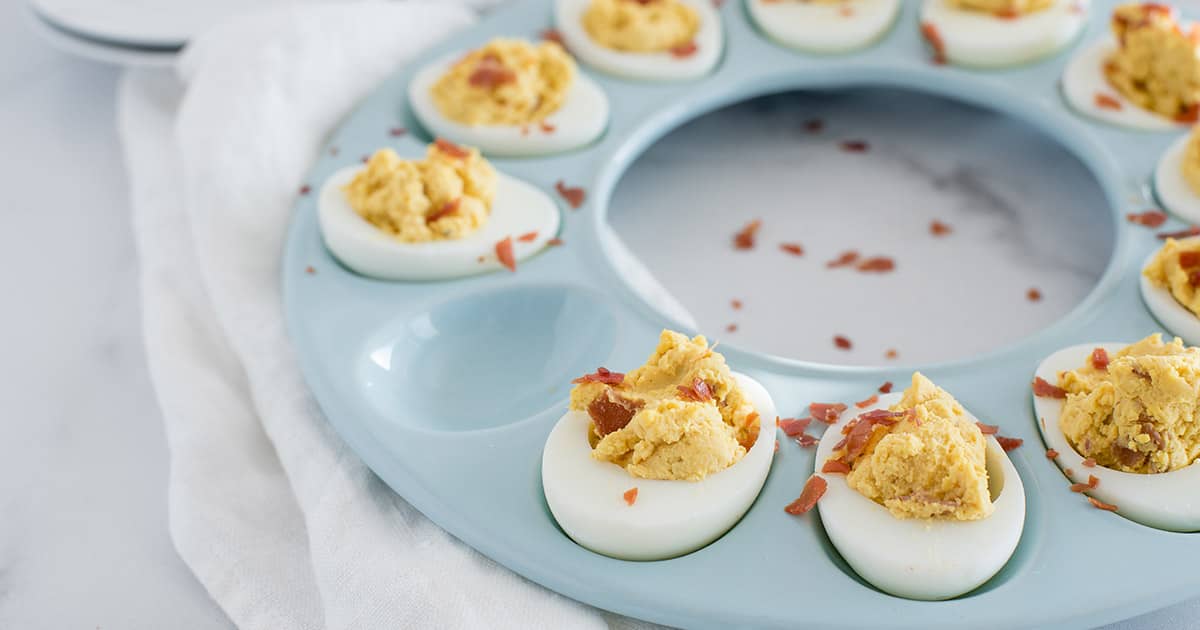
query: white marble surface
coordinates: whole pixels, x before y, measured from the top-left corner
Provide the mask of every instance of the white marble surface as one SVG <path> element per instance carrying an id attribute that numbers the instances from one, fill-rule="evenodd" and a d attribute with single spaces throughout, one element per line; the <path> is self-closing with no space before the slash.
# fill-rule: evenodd
<path id="1" fill-rule="evenodd" d="M 113 101 L 117 70 L 57 54 L 30 34 L 20 0 L 0 0 L 0 176 L 6 201 L 0 231 L 0 268 L 10 301 L 0 314 L 5 351 L 0 357 L 0 410 L 0 629 L 44 629 L 228 628 L 230 624 L 176 556 L 166 531 L 167 462 L 161 420 L 145 366 L 139 330 L 136 256 L 131 239 L 121 155 L 114 129 Z M 1191 627 L 1200 610 L 1193 602 L 1114 626 L 1124 629 Z M 1095 268 L 1083 266 L 1077 279 L 1065 278 L 1043 306 L 1059 310 L 1085 287 Z M 733 212 L 714 232 L 723 239 L 743 218 Z M 725 313 L 692 306 L 714 326 L 725 323 Z M 1022 156 L 1034 170 L 1053 155 Z M 796 238 L 816 251 L 828 251 L 810 235 Z M 950 189 L 969 185 L 970 178 L 948 177 Z M 1025 319 L 1019 326 L 1039 326 L 1044 314 Z M 886 161 L 899 155 L 899 148 L 869 159 Z M 967 200 L 972 192 L 943 193 Z"/>

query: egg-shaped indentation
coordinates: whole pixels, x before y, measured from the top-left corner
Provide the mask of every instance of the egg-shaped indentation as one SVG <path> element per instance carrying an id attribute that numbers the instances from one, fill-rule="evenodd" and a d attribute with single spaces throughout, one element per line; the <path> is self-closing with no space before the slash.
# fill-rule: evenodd
<path id="1" fill-rule="evenodd" d="M 699 17 L 699 26 L 693 41 L 694 47 L 688 47 L 685 53 L 668 51 L 648 53 L 619 51 L 605 47 L 593 40 L 584 26 L 583 17 L 591 0 L 556 0 L 555 23 L 568 50 L 583 63 L 601 72 L 626 79 L 660 81 L 681 81 L 699 78 L 711 72 L 721 57 L 724 36 L 719 13 L 714 8 L 710 0 L 679 0 L 695 10 Z"/>
<path id="2" fill-rule="evenodd" d="M 609 102 L 603 90 L 588 75 L 577 71 L 560 108 L 542 120 L 524 125 L 467 125 L 452 120 L 443 114 L 432 97 L 432 87 L 464 54 L 460 52 L 443 57 L 421 69 L 411 80 L 408 87 L 408 99 L 410 107 L 417 120 L 432 136 L 445 138 L 460 144 L 477 147 L 487 156 L 531 156 L 553 154 L 586 146 L 599 137 L 607 126 L 609 115 Z"/>
<path id="3" fill-rule="evenodd" d="M 747 0 L 748 11 L 760 29 L 771 39 L 785 46 L 803 51 L 831 54 L 847 53 L 867 47 L 882 37 L 895 21 L 902 3 L 898 0 L 851 0 L 836 4 L 789 1 Z"/>
<path id="4" fill-rule="evenodd" d="M 367 338 L 356 360 L 357 379 L 363 397 L 384 419 L 407 427 L 433 431 L 471 431 L 507 425 L 551 410 L 569 395 L 571 385 L 562 375 L 586 373 L 608 359 L 617 337 L 617 320 L 607 298 L 584 288 L 564 285 L 531 285 L 477 292 L 419 307 L 384 324 Z"/>
<path id="5" fill-rule="evenodd" d="M 1172 295 L 1169 288 L 1157 286 L 1143 274 L 1139 278 L 1142 299 L 1151 313 L 1167 331 L 1180 338 L 1190 345 L 1200 345 L 1200 318 L 1185 307 Z M 1157 252 L 1152 252 L 1143 263 L 1140 269 L 1146 269 Z M 1189 241 L 1196 239 L 1185 239 Z"/>
<path id="6" fill-rule="evenodd" d="M 1015 468 L 994 436 L 986 436 L 986 462 L 990 492 L 995 508 L 991 516 L 975 521 L 897 519 L 885 508 L 851 488 L 842 474 L 820 474 L 829 484 L 817 507 L 822 524 L 835 548 L 858 575 L 881 590 L 900 597 L 922 600 L 944 600 L 962 595 L 981 585 L 1001 570 L 1015 551 L 1024 526 L 1025 496 L 1023 484 Z M 828 428 L 818 447 L 815 460 L 818 470 L 831 456 L 841 428 L 857 416 L 846 412 L 837 423 Z M 863 413 L 886 408 L 900 400 L 902 393 L 880 395 L 875 405 L 856 411 Z M 967 418 L 976 420 L 968 410 Z"/>
<path id="7" fill-rule="evenodd" d="M 1184 177 L 1182 167 L 1191 134 L 1184 134 L 1163 153 L 1155 170 L 1154 181 L 1155 194 L 1160 204 L 1168 211 L 1180 218 L 1193 223 L 1200 223 L 1200 196 L 1192 188 Z"/>
<path id="8" fill-rule="evenodd" d="M 774 453 L 776 408 L 768 392 L 755 379 L 735 372 L 735 378 L 759 415 L 762 425 L 754 445 L 739 462 L 700 481 L 653 480 L 634 477 L 618 465 L 593 459 L 588 438 L 590 419 L 585 412 L 569 411 L 560 420 L 547 438 L 542 457 L 542 483 L 548 506 L 562 530 L 579 545 L 598 553 L 626 560 L 659 560 L 683 555 L 707 545 L 729 530 L 754 502 L 765 481 Z M 636 501 L 630 506 L 624 498 L 625 492 L 637 487 Z"/>
<path id="9" fill-rule="evenodd" d="M 1200 531 L 1200 495 L 1195 491 L 1200 485 L 1200 463 L 1176 471 L 1153 474 L 1128 473 L 1100 466 L 1084 467 L 1084 457 L 1075 450 L 1061 429 L 1060 420 L 1065 400 L 1056 398 L 1034 396 L 1033 403 L 1039 426 L 1046 445 L 1057 452 L 1056 462 L 1062 468 L 1074 472 L 1073 482 L 1086 483 L 1090 474 L 1098 478 L 1098 483 L 1086 493 L 1100 501 L 1117 506 L 1117 513 L 1139 523 L 1163 530 L 1185 532 Z M 1051 354 L 1038 366 L 1035 375 L 1050 383 L 1057 383 L 1059 373 L 1076 369 L 1086 364 L 1095 348 L 1103 348 L 1111 356 L 1129 344 L 1113 343 L 1093 343 L 1069 347 Z"/>
<path id="10" fill-rule="evenodd" d="M 925 0 L 922 10 L 922 23 L 933 27 L 940 37 L 946 59 L 957 65 L 976 67 L 1002 67 L 1028 63 L 1050 55 L 1065 47 L 1076 38 L 1087 22 L 1086 0 L 1056 0 L 1048 7 L 1031 13 L 1012 16 L 1002 16 L 986 12 L 962 9 L 949 0 Z"/>
<path id="11" fill-rule="evenodd" d="M 496 243 L 511 236 L 514 259 L 519 263 L 544 248 L 549 240 L 557 235 L 561 218 L 558 207 L 546 193 L 521 180 L 498 173 L 495 196 L 489 219 L 481 228 L 461 239 L 408 243 L 393 238 L 367 221 L 350 206 L 343 189 L 364 166 L 342 168 L 327 179 L 320 192 L 318 203 L 319 224 L 328 249 L 342 263 L 360 274 L 386 280 L 427 281 L 460 277 L 503 268 L 496 254 Z"/>
<path id="12" fill-rule="evenodd" d="M 1061 88 L 1064 98 L 1072 108 L 1082 115 L 1107 123 L 1125 127 L 1150 131 L 1167 131 L 1181 129 L 1180 125 L 1174 121 L 1147 110 L 1130 101 L 1109 83 L 1104 73 L 1103 67 L 1107 60 L 1117 49 L 1116 43 L 1110 38 L 1103 38 L 1078 50 L 1065 67 L 1061 80 Z"/>

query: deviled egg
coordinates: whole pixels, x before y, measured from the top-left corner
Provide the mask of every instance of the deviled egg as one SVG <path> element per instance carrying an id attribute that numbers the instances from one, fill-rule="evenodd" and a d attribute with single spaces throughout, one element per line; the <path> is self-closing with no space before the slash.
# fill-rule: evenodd
<path id="1" fill-rule="evenodd" d="M 1158 333 L 1131 345 L 1114 343 L 1086 344 L 1066 348 L 1047 357 L 1035 371 L 1034 404 L 1042 434 L 1058 464 L 1072 474 L 1073 490 L 1085 492 L 1094 507 L 1112 511 L 1149 526 L 1172 531 L 1200 531 L 1200 500 L 1194 490 L 1200 485 L 1200 466 L 1194 464 L 1200 452 L 1200 349 L 1186 346 L 1177 338 L 1165 344 Z"/>
<path id="2" fill-rule="evenodd" d="M 433 135 L 478 148 L 488 154 L 512 156 L 542 155 L 574 149 L 588 144 L 600 136 L 607 124 L 609 113 L 608 98 L 596 83 L 578 71 L 574 61 L 559 44 L 552 42 L 533 44 L 525 40 L 497 38 L 477 49 L 444 57 L 418 71 L 408 86 L 409 106 L 422 125 Z"/>
<path id="3" fill-rule="evenodd" d="M 835 54 L 849 52 L 867 47 L 882 37 L 894 23 L 902 4 L 901 0 L 748 0 L 747 7 L 756 24 L 767 36 L 783 45 L 804 51 Z"/>
<path id="4" fill-rule="evenodd" d="M 1160 249 L 1151 254 L 1144 265 L 1140 280 L 1140 287 L 1143 299 L 1151 313 L 1166 329 L 1192 344 L 1200 344 L 1200 236 L 1178 240 L 1168 238 Z"/>
<path id="5" fill-rule="evenodd" d="M 517 263 L 542 249 L 558 233 L 560 217 L 556 204 L 545 193 L 525 182 L 496 171 L 477 149 L 461 147 L 443 139 L 429 145 L 424 160 L 402 160 L 391 148 L 378 151 L 364 164 L 341 169 L 326 179 L 318 198 L 318 218 L 326 246 L 339 261 L 363 275 L 390 280 L 435 280 L 468 275 L 505 267 L 515 271 Z"/>
<path id="6" fill-rule="evenodd" d="M 1193 223 L 1200 223 L 1200 125 L 1189 133 L 1182 136 L 1165 151 L 1156 168 L 1154 180 L 1155 194 L 1164 208 L 1179 217 Z"/>
<path id="7" fill-rule="evenodd" d="M 926 35 L 940 50 L 936 51 L 944 60 L 957 65 L 977 67 L 1002 67 L 1031 62 L 1059 51 L 1075 39 L 1087 22 L 1087 0 L 925 0 L 921 13 L 922 27 Z"/>
<path id="8" fill-rule="evenodd" d="M 709 0 L 656 0 L 633 2 L 626 0 L 556 0 L 555 21 L 566 47 L 585 64 L 607 74 L 630 79 L 666 81 L 695 79 L 708 74 L 720 59 L 723 43 L 723 33 L 719 14 Z"/>
<path id="9" fill-rule="evenodd" d="M 1110 23 L 1113 38 L 1104 38 L 1081 49 L 1069 62 L 1062 77 L 1061 86 L 1065 99 L 1077 111 L 1092 118 L 1117 125 L 1146 130 L 1170 130 L 1195 122 L 1200 111 L 1200 46 L 1177 21 L 1175 12 L 1167 4 L 1131 3 L 1116 7 Z"/>
<path id="10" fill-rule="evenodd" d="M 691 339 L 679 333 L 663 330 L 657 348 L 644 365 L 626 375 L 602 369 L 575 380 L 568 412 L 560 419 L 546 440 L 542 460 L 542 485 L 549 508 L 563 531 L 580 545 L 598 553 L 627 560 L 653 560 L 674 557 L 696 550 L 721 536 L 741 518 L 760 492 L 773 459 L 775 434 L 772 426 L 777 413 L 769 393 L 749 376 L 733 373 L 701 335 Z"/>
<path id="11" fill-rule="evenodd" d="M 857 415 L 845 414 L 827 430 L 817 449 L 816 462 L 827 488 L 816 507 L 831 542 L 858 575 L 885 592 L 912 599 L 941 600 L 967 593 L 987 581 L 1007 563 L 1018 543 L 1024 525 L 1025 499 L 1022 481 L 996 437 L 984 434 L 977 420 L 950 395 L 917 372 L 906 392 L 882 395 Z"/>

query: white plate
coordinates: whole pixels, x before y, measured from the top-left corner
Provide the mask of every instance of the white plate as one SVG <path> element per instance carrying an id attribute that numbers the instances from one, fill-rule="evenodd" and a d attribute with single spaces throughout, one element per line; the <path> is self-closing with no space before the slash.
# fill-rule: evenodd
<path id="1" fill-rule="evenodd" d="M 34 31 L 44 38 L 54 47 L 66 53 L 105 63 L 124 66 L 164 68 L 173 65 L 179 54 L 179 50 L 160 50 L 110 45 L 83 38 L 62 30 L 47 21 L 35 12 L 30 11 L 28 20 Z"/>
<path id="2" fill-rule="evenodd" d="M 29 0 L 33 9 L 48 22 L 60 28 L 113 45 L 168 47 L 181 47 L 196 34 L 238 13 L 266 8 L 273 5 L 294 4 L 298 0 L 257 0 L 251 3 L 244 0 Z"/>

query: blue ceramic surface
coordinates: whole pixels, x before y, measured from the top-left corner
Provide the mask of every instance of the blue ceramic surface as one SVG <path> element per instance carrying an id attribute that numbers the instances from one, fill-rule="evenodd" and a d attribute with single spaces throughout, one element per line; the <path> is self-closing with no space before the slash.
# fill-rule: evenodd
<path id="1" fill-rule="evenodd" d="M 435 283 L 384 282 L 361 277 L 339 265 L 321 243 L 314 195 L 299 199 L 283 262 L 286 316 L 303 371 L 329 421 L 371 468 L 398 493 L 455 536 L 527 578 L 573 598 L 613 611 L 677 626 L 944 628 L 1086 627 L 1131 616 L 1200 594 L 1200 537 L 1159 531 L 1092 508 L 1069 490 L 1062 474 L 1045 456 L 1030 402 L 1029 381 L 1040 360 L 1061 347 L 1098 340 L 1134 340 L 1160 328 L 1138 296 L 1138 265 L 1157 244 L 1152 231 L 1125 225 L 1124 214 L 1140 210 L 1157 157 L 1179 134 L 1125 130 L 1083 119 L 1063 104 L 1057 78 L 1074 47 L 1036 64 L 998 72 L 935 66 L 918 32 L 918 2 L 907 3 L 892 31 L 871 49 L 832 58 L 795 52 L 763 39 L 739 2 L 726 2 L 721 11 L 726 31 L 725 56 L 710 77 L 681 84 L 641 84 L 590 73 L 608 93 L 613 108 L 607 132 L 591 146 L 557 156 L 493 160 L 498 168 L 553 193 L 556 180 L 586 188 L 588 200 L 579 211 L 563 207 L 562 245 L 524 261 L 519 270 Z M 599 556 L 574 544 L 558 529 L 542 497 L 539 466 L 543 440 L 565 409 L 570 379 L 599 365 L 621 368 L 639 365 L 664 327 L 687 330 L 642 267 L 614 237 L 606 221 L 608 200 L 622 173 L 645 148 L 686 120 L 753 96 L 803 88 L 833 89 L 866 85 L 903 87 L 973 103 L 1024 120 L 1064 145 L 1096 175 L 1109 204 L 1095 216 L 1113 222 L 1117 242 L 1104 275 L 1087 298 L 1059 322 L 1016 344 L 966 361 L 869 369 L 824 365 L 743 351 L 734 342 L 721 345 L 731 365 L 766 385 L 781 411 L 798 410 L 814 400 L 856 400 L 885 380 L 901 382 L 917 367 L 954 394 L 979 417 L 1027 443 L 1009 454 L 1027 487 L 1027 519 L 1019 548 L 1002 572 L 971 594 L 946 602 L 914 602 L 883 594 L 856 578 L 825 537 L 817 513 L 798 519 L 782 512 L 814 469 L 812 452 L 797 450 L 777 459 L 760 497 L 739 524 L 710 546 L 678 559 L 639 563 Z M 553 24 L 551 1 L 528 0 L 491 13 L 470 31 L 451 38 L 390 78 L 330 135 L 329 146 L 309 175 L 314 188 L 335 170 L 386 144 L 419 155 L 428 139 L 406 110 L 405 89 L 410 75 L 427 61 L 500 35 L 534 37 Z M 1112 1 L 1095 2 L 1084 42 L 1103 35 Z M 399 125 L 412 131 L 397 139 L 386 132 Z"/>

